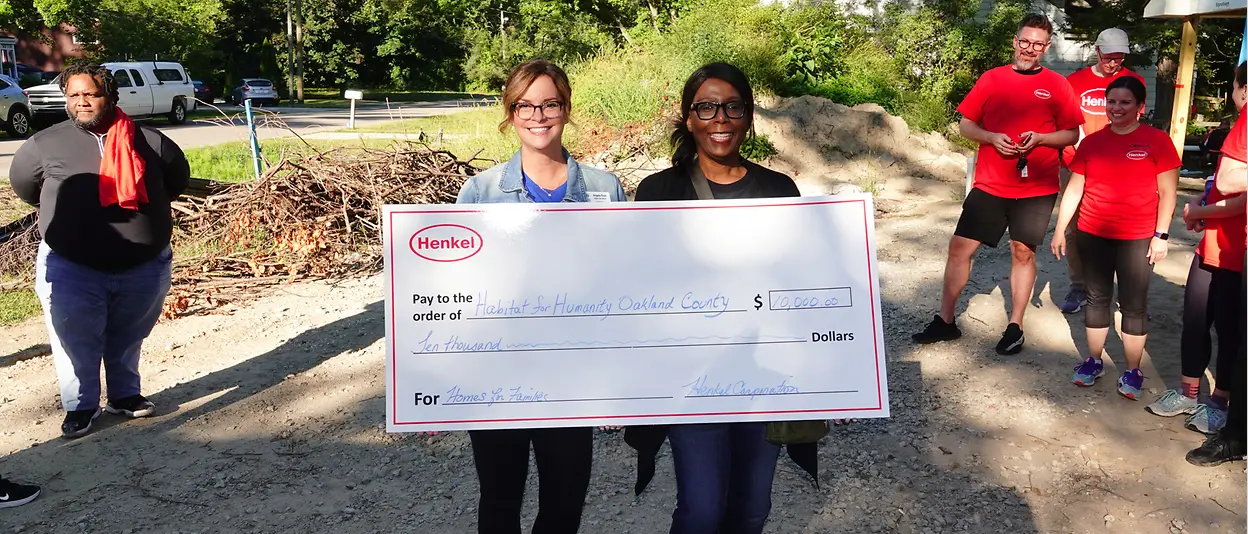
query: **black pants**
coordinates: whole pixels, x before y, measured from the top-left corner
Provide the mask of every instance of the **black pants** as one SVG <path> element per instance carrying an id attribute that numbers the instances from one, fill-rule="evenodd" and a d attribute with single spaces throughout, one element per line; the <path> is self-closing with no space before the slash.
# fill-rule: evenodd
<path id="1" fill-rule="evenodd" d="M 1113 301 L 1113 294 L 1115 275 L 1118 281 L 1118 301 L 1122 316 L 1121 331 L 1129 335 L 1146 335 L 1148 331 L 1147 300 L 1152 270 L 1147 253 L 1151 239 L 1126 240 L 1108 239 L 1081 231 L 1076 231 L 1076 241 L 1083 264 L 1084 281 L 1089 303 L 1085 311 L 1085 326 L 1089 328 L 1109 328 L 1112 324 L 1110 305 Z"/>
<path id="2" fill-rule="evenodd" d="M 1222 436 L 1243 442 L 1248 440 L 1248 411 L 1246 406 L 1248 386 L 1245 382 L 1245 367 L 1248 362 L 1248 345 L 1243 328 L 1248 317 L 1248 277 L 1248 253 L 1246 253 L 1244 268 L 1236 279 L 1238 290 L 1227 295 L 1225 306 L 1226 322 L 1232 322 L 1240 328 L 1236 337 L 1224 337 L 1221 329 L 1221 324 L 1217 324 L 1219 345 L 1223 344 L 1225 339 L 1228 345 L 1232 344 L 1236 347 L 1232 357 L 1233 364 L 1226 380 L 1219 374 L 1219 386 L 1230 392 L 1227 423 L 1221 431 Z M 1223 280 L 1229 284 L 1229 277 L 1216 278 L 1212 291 L 1218 296 L 1222 288 L 1216 281 Z M 1220 349 L 1219 358 L 1223 358 L 1223 353 Z M 1231 382 L 1223 386 L 1223 380 Z"/>
<path id="3" fill-rule="evenodd" d="M 1215 312 L 1214 307 L 1216 300 L 1210 298 L 1211 287 L 1214 268 L 1202 266 L 1203 259 L 1198 255 L 1194 255 L 1189 271 L 1184 294 L 1183 325 L 1181 337 L 1181 368 L 1183 377 L 1200 378 L 1208 367 L 1212 356 L 1212 341 L 1210 333 L 1214 325 Z M 1219 354 L 1217 362 L 1216 376 L 1219 381 L 1234 374 L 1230 366 L 1234 365 L 1234 344 L 1219 344 Z M 1234 284 L 1239 285 L 1239 279 L 1235 278 Z M 1224 336 L 1219 332 L 1219 340 Z M 1237 277 L 1237 273 L 1229 273 Z"/>
<path id="4" fill-rule="evenodd" d="M 593 436 L 593 428 L 565 428 L 469 431 L 480 486 L 480 497 L 478 513 L 478 534 L 521 534 L 520 516 L 529 462 L 530 442 L 535 456 L 539 481 L 539 507 L 532 534 L 573 534 L 578 531 L 591 473 Z"/>

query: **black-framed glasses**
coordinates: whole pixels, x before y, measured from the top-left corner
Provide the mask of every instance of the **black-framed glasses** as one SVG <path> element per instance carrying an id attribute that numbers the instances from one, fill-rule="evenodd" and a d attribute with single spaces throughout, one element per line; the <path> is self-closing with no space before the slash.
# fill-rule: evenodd
<path id="1" fill-rule="evenodd" d="M 563 116 L 564 103 L 557 101 L 548 101 L 537 105 L 525 102 L 516 103 L 512 104 L 512 109 L 516 117 L 522 120 L 528 120 L 533 118 L 539 111 L 543 117 L 551 119 L 557 119 Z"/>
<path id="2" fill-rule="evenodd" d="M 1019 37 L 1014 38 L 1021 49 L 1027 49 L 1029 48 L 1035 51 L 1040 51 L 1051 43 L 1048 41 L 1033 41 Z"/>
<path id="3" fill-rule="evenodd" d="M 700 120 L 706 121 L 713 120 L 719 112 L 720 109 L 723 109 L 725 116 L 731 119 L 739 119 L 744 117 L 746 110 L 746 106 L 744 102 L 738 101 L 732 101 L 728 102 L 695 102 L 691 107 L 692 110 Z"/>

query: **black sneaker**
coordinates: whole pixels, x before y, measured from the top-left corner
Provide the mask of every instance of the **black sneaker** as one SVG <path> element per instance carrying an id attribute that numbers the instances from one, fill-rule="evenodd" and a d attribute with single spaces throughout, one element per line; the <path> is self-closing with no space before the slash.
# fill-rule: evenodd
<path id="1" fill-rule="evenodd" d="M 1227 439 L 1219 433 L 1207 438 L 1201 446 L 1188 452 L 1186 456 L 1186 461 L 1196 466 L 1209 467 L 1220 465 L 1227 462 L 1245 459 L 1246 444 L 1242 441 Z"/>
<path id="2" fill-rule="evenodd" d="M 0 509 L 16 507 L 29 503 L 39 496 L 40 490 L 39 486 L 27 485 L 22 485 L 0 478 Z"/>
<path id="3" fill-rule="evenodd" d="M 1011 355 L 1018 354 L 1022 349 L 1025 339 L 1021 327 L 1016 323 L 1010 323 L 996 347 L 996 352 L 1001 355 Z"/>
<path id="4" fill-rule="evenodd" d="M 68 411 L 62 425 L 62 433 L 63 437 L 69 439 L 77 438 L 87 435 L 91 430 L 93 420 L 97 418 L 101 412 L 99 408 L 95 409 Z"/>
<path id="5" fill-rule="evenodd" d="M 154 411 L 154 404 L 141 395 L 136 395 L 116 400 L 110 400 L 104 409 L 111 414 L 122 414 L 129 418 L 137 418 L 150 416 Z"/>
<path id="6" fill-rule="evenodd" d="M 912 335 L 912 339 L 915 343 L 922 344 L 928 344 L 938 342 L 955 340 L 961 337 L 962 333 L 955 323 L 947 323 L 937 314 L 922 332 Z"/>

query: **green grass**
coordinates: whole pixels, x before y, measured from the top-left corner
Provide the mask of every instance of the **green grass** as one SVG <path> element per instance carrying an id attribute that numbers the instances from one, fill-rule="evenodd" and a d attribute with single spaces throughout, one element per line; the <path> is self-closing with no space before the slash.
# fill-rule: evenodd
<path id="1" fill-rule="evenodd" d="M 37 296 L 31 288 L 21 288 L 12 290 L 0 291 L 0 326 L 15 324 L 40 314 L 40 306 Z"/>
<path id="2" fill-rule="evenodd" d="M 403 133 L 415 135 L 422 132 L 426 135 L 428 144 L 433 147 L 450 151 L 462 160 L 470 158 L 475 154 L 480 158 L 497 161 L 507 160 L 520 146 L 514 132 L 499 133 L 498 126 L 503 117 L 501 108 L 492 106 L 473 110 L 442 115 L 372 124 L 349 131 L 367 133 Z M 571 147 L 577 137 L 577 128 L 572 127 L 565 130 L 564 139 L 565 146 Z M 440 143 L 437 137 L 440 130 L 442 135 Z"/>
<path id="3" fill-rule="evenodd" d="M 184 151 L 191 169 L 191 175 L 196 178 L 227 182 L 240 182 L 254 179 L 254 174 L 250 150 L 247 141 L 237 141 L 208 146 L 188 149 Z M 281 159 L 309 153 L 314 150 L 325 150 L 337 147 L 356 147 L 363 146 L 378 148 L 386 146 L 394 141 L 385 139 L 379 140 L 312 140 L 305 143 L 295 138 L 275 138 L 261 141 L 261 152 L 268 164 L 277 164 Z M 268 168 L 266 164 L 260 172 Z"/>
<path id="4" fill-rule="evenodd" d="M 35 208 L 18 199 L 11 189 L 9 182 L 6 178 L 0 178 L 0 227 L 18 219 L 35 210 Z"/>

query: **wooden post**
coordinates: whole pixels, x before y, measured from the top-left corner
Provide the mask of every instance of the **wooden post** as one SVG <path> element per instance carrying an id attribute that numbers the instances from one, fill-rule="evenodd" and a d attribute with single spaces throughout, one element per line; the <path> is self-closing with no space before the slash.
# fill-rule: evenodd
<path id="1" fill-rule="evenodd" d="M 1197 34 L 1196 29 L 1199 19 L 1196 15 L 1184 18 L 1178 70 L 1175 80 L 1175 89 L 1170 127 L 1170 136 L 1179 154 L 1183 154 L 1191 101 L 1195 59 Z"/>

